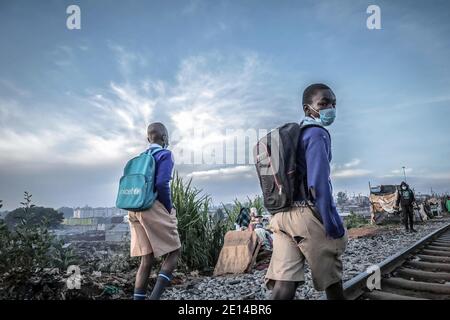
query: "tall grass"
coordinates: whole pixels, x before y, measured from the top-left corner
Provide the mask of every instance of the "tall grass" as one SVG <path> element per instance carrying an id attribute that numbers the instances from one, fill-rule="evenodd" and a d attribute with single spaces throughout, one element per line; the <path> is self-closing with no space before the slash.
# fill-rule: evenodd
<path id="1" fill-rule="evenodd" d="M 233 219 L 233 224 L 236 219 L 236 218 L 239 214 L 241 209 L 245 207 L 250 208 L 255 207 L 258 213 L 259 214 L 263 214 L 265 210 L 263 202 L 263 198 L 261 196 L 257 196 L 253 199 L 247 196 L 247 200 L 244 202 L 240 201 L 237 199 L 234 200 L 234 203 L 231 209 L 226 206 L 223 203 L 222 205 L 229 219 Z"/>
<path id="2" fill-rule="evenodd" d="M 178 229 L 182 245 L 181 252 L 181 257 L 179 265 L 183 270 L 191 270 L 210 271 L 215 265 L 223 245 L 225 233 L 234 229 L 234 222 L 242 207 L 256 207 L 261 214 L 264 210 L 262 198 L 258 197 L 253 200 L 249 198 L 244 204 L 236 199 L 232 208 L 227 208 L 224 204 L 225 218 L 221 220 L 215 219 L 209 215 L 211 204 L 211 197 L 192 185 L 192 178 L 186 181 L 175 172 L 171 186 L 171 190 L 173 203 L 177 211 Z"/>
<path id="3" fill-rule="evenodd" d="M 211 197 L 192 185 L 192 179 L 185 181 L 175 172 L 174 178 L 171 185 L 171 190 L 173 203 L 177 211 L 178 229 L 182 245 L 181 252 L 181 257 L 179 265 L 182 269 L 189 270 L 193 270 L 210 271 L 215 265 L 221 249 L 223 245 L 223 241 L 225 233 L 233 228 L 233 220 L 227 218 L 220 221 L 216 221 L 208 215 L 211 205 Z"/>

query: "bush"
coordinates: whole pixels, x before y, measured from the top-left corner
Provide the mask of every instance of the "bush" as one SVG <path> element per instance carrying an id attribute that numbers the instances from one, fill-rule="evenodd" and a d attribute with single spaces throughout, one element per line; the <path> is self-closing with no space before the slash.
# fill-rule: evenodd
<path id="1" fill-rule="evenodd" d="M 29 219 L 33 215 L 29 213 L 34 206 L 31 203 L 31 194 L 25 193 L 25 200 L 22 204 L 23 213 L 20 218 L 20 222 L 16 224 L 14 229 L 10 230 L 4 221 L 0 221 L 0 274 L 2 277 L 0 280 L 4 286 L 14 291 L 15 288 L 26 285 L 31 275 L 37 270 L 47 268 L 57 268 L 65 271 L 69 265 L 75 264 L 79 261 L 73 251 L 64 247 L 62 241 L 58 241 L 48 230 L 48 223 L 44 220 L 38 223 L 32 224 Z"/>
<path id="2" fill-rule="evenodd" d="M 344 217 L 344 221 L 347 229 L 356 228 L 364 226 L 368 224 L 369 223 L 368 219 L 367 219 L 360 215 L 356 214 L 353 212 L 351 212 L 348 216 Z"/>
<path id="3" fill-rule="evenodd" d="M 64 219 L 64 215 L 51 208 L 39 207 L 32 205 L 25 212 L 23 208 L 18 208 L 12 211 L 7 214 L 4 220 L 10 229 L 14 229 L 18 224 L 22 223 L 22 226 L 25 222 L 29 226 L 44 224 L 50 228 L 54 228 L 59 226 Z"/>

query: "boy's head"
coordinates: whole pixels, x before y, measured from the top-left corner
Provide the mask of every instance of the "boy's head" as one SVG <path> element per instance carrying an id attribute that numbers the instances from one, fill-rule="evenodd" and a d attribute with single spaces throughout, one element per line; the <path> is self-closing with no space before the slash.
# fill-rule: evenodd
<path id="1" fill-rule="evenodd" d="M 155 143 L 160 145 L 164 148 L 166 148 L 169 144 L 169 136 L 168 132 L 166 128 L 163 124 L 159 122 L 154 122 L 156 123 L 152 123 L 148 126 L 147 133 L 147 138 L 150 144 L 151 143 Z"/>
<path id="2" fill-rule="evenodd" d="M 324 84 L 320 83 L 316 83 L 309 86 L 304 90 L 302 100 L 303 109 L 306 116 L 311 116 L 315 118 L 319 118 L 319 111 L 325 109 L 332 108 L 336 108 L 336 98 L 331 88 Z"/>

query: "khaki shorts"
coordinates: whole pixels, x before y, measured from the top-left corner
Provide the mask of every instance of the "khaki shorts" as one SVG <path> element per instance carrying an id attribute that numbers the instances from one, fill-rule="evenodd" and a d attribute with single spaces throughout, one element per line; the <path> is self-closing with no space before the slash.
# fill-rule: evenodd
<path id="1" fill-rule="evenodd" d="M 275 281 L 279 280 L 284 281 L 291 281 L 299 283 L 304 283 L 304 263 L 306 259 L 311 270 L 313 283 L 316 290 L 322 291 L 332 284 L 342 280 L 342 262 L 340 257 L 345 250 L 347 243 L 347 230 L 344 236 L 338 239 L 333 239 L 326 236 L 324 227 L 320 221 L 316 218 L 308 207 L 294 207 L 290 211 L 278 213 L 272 217 L 270 224 L 273 231 L 273 251 L 271 261 L 266 276 L 266 284 L 267 288 L 272 289 Z M 296 242 L 293 237 L 298 237 Z M 285 233 L 281 232 L 282 229 Z"/>
<path id="2" fill-rule="evenodd" d="M 175 208 L 170 214 L 167 210 L 159 201 L 156 201 L 151 208 L 141 212 L 135 212 L 129 211 L 128 213 L 131 235 L 130 256 L 141 256 L 153 253 L 155 257 L 158 257 L 179 249 L 181 245 L 177 227 L 177 221 Z"/>

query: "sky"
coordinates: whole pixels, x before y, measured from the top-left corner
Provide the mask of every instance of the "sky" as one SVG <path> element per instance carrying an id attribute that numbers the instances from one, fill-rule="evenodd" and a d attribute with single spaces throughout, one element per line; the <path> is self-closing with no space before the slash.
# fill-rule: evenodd
<path id="1" fill-rule="evenodd" d="M 409 182 L 417 193 L 450 192 L 450 150 L 449 146 L 450 94 L 450 24 L 448 17 L 450 2 L 444 0 L 422 1 L 320 1 L 314 0 L 278 1 L 220 1 L 44 1 L 2 0 L 0 5 L 0 197 L 7 211 L 18 207 L 25 191 L 32 193 L 34 204 L 46 206 L 114 206 L 118 184 L 125 162 L 147 148 L 146 127 L 150 122 L 161 121 L 169 128 L 177 173 L 211 196 L 216 204 L 258 195 L 260 190 L 254 167 L 248 160 L 251 142 L 234 144 L 226 132 L 236 130 L 251 132 L 273 129 L 287 122 L 299 122 L 303 115 L 300 98 L 304 88 L 311 83 L 324 82 L 332 88 L 337 98 L 337 119 L 329 129 L 332 136 L 332 175 L 333 191 L 368 194 L 368 185 L 399 183 L 403 178 L 403 165 Z M 218 160 L 193 163 L 179 161 L 185 151 L 209 153 L 213 145 L 222 145 L 236 157 L 223 163 Z M 368 5 L 377 4 L 381 11 L 381 30 L 369 30 L 366 25 Z M 69 30 L 66 25 L 68 5 L 80 6 L 81 29 Z"/>

